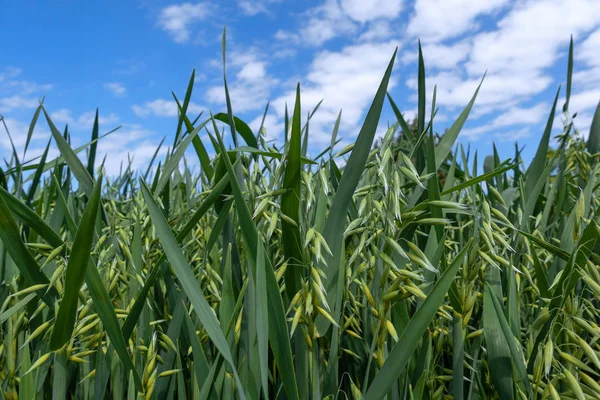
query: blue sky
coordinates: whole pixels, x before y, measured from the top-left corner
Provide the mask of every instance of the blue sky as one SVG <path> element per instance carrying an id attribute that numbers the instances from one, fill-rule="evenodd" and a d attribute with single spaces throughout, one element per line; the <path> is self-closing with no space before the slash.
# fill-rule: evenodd
<path id="1" fill-rule="evenodd" d="M 495 141 L 503 158 L 513 156 L 515 140 L 525 147 L 525 159 L 531 157 L 543 130 L 555 92 L 565 79 L 569 35 L 575 39 L 575 67 L 571 111 L 579 111 L 574 125 L 586 136 L 593 113 L 600 98 L 600 8 L 597 0 L 491 0 L 476 2 L 469 0 L 334 0 L 312 1 L 244 0 L 216 2 L 181 2 L 145 0 L 86 2 L 72 0 L 50 1 L 6 2 L 2 5 L 3 27 L 0 31 L 0 110 L 21 153 L 27 129 L 39 98 L 45 97 L 45 104 L 59 128 L 68 123 L 75 145 L 89 140 L 95 107 L 100 109 L 102 133 L 120 125 L 121 129 L 99 144 L 99 152 L 107 155 L 107 172 L 118 173 L 119 163 L 132 154 L 135 168 L 144 168 L 164 135 L 170 145 L 177 121 L 171 89 L 182 98 L 192 69 L 196 68 L 196 81 L 190 112 L 224 112 L 220 39 L 224 24 L 228 33 L 227 72 L 235 112 L 257 130 L 267 101 L 272 102 L 265 126 L 268 138 L 282 142 L 284 106 L 292 103 L 295 84 L 301 82 L 303 115 L 321 99 L 325 100 L 311 122 L 310 150 L 315 153 L 327 146 L 337 114 L 342 109 L 341 146 L 354 140 L 395 46 L 400 47 L 389 90 L 406 117 L 413 118 L 416 107 L 417 38 L 422 41 L 427 73 L 428 103 L 436 83 L 439 109 L 434 129 L 442 133 L 466 106 L 484 72 L 488 72 L 471 116 L 459 139 L 486 155 L 491 153 Z M 26 160 L 41 153 L 50 136 L 45 124 L 40 120 Z M 4 130 L 0 125 L 0 157 L 8 157 L 11 148 Z M 387 105 L 382 116 L 380 134 L 393 116 Z M 564 89 L 560 98 L 556 124 L 560 126 Z"/>

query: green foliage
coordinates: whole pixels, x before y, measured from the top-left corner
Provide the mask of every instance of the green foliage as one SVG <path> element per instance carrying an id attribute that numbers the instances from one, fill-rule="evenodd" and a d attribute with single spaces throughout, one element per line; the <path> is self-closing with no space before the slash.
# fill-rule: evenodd
<path id="1" fill-rule="evenodd" d="M 52 122 L 42 104 L 34 114 L 27 143 L 42 114 L 61 154 L 57 159 L 20 160 L 15 150 L 0 176 L 0 332 L 0 391 L 6 398 L 249 399 L 272 398 L 433 399 L 600 398 L 600 388 L 600 170 L 598 155 L 599 111 L 587 141 L 574 130 L 569 104 L 573 52 L 570 48 L 563 130 L 552 139 L 556 98 L 534 160 L 525 167 L 517 150 L 514 159 L 500 161 L 495 147 L 478 175 L 478 161 L 455 142 L 476 100 L 477 92 L 444 135 L 434 134 L 435 90 L 430 115 L 426 115 L 424 55 L 419 51 L 418 116 L 408 123 L 387 91 L 395 54 L 389 64 L 354 144 L 334 154 L 340 118 L 332 128 L 331 146 L 313 159 L 306 153 L 310 117 L 302 124 L 300 86 L 291 118 L 286 118 L 286 140 L 283 148 L 267 145 L 264 128 L 255 133 L 233 111 L 224 74 L 227 110 L 202 120 L 186 114 L 193 88 L 193 73 L 180 109 L 173 147 L 163 162 L 139 172 L 128 166 L 120 176 L 108 177 L 96 163 L 96 143 L 104 137 L 95 122 L 91 141 L 75 150 Z M 386 96 L 396 118 L 376 146 L 372 146 Z M 202 170 L 195 175 L 181 162 L 193 147 Z M 224 122 L 234 141 L 234 148 L 227 148 L 216 121 Z M 203 143 L 198 133 L 207 127 L 212 143 Z M 87 166 L 79 159 L 88 147 Z M 211 159 L 205 145 L 216 149 Z"/>

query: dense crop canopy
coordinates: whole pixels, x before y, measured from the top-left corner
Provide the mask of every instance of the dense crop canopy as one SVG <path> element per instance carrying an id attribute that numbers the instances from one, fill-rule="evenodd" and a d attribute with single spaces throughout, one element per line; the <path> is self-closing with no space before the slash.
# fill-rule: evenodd
<path id="1" fill-rule="evenodd" d="M 425 115 L 425 68 L 419 51 L 419 116 L 411 127 L 386 91 L 397 54 L 393 55 L 353 146 L 334 153 L 339 122 L 333 128 L 331 146 L 314 158 L 307 154 L 310 124 L 301 111 L 302 90 L 299 84 L 281 148 L 266 142 L 264 129 L 254 133 L 232 110 L 224 74 L 227 112 L 195 118 L 187 113 L 194 82 L 193 75 L 184 99 L 176 99 L 180 112 L 174 144 L 163 161 L 140 172 L 125 167 L 120 176 L 103 176 L 97 165 L 98 114 L 90 143 L 73 150 L 67 133 L 59 132 L 42 104 L 35 114 L 27 143 L 41 116 L 48 125 L 61 157 L 20 160 L 16 150 L 0 174 L 0 392 L 5 398 L 158 399 L 276 398 L 459 399 L 600 398 L 600 162 L 600 111 L 596 112 L 588 140 L 574 129 L 567 96 L 562 127 L 554 126 L 557 95 L 534 160 L 523 164 L 518 146 L 512 159 L 501 161 L 496 152 L 482 160 L 455 142 L 476 101 L 478 89 L 451 127 L 441 136 L 434 133 L 433 117 Z M 384 102 L 389 99 L 397 119 L 377 144 L 375 138 Z M 182 161 L 191 154 L 198 157 L 200 172 L 195 174 Z M 223 141 L 225 126 L 232 137 L 233 148 Z M 209 131 L 211 142 L 201 140 L 199 132 Z"/>

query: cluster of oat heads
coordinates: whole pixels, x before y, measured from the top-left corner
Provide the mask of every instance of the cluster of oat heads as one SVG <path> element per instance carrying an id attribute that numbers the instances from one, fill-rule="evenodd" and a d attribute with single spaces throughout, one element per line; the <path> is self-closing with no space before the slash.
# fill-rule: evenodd
<path id="1" fill-rule="evenodd" d="M 572 65 L 571 48 L 563 131 L 551 141 L 556 99 L 534 160 L 526 167 L 516 146 L 514 159 L 502 162 L 495 151 L 483 161 L 483 174 L 478 174 L 481 158 L 455 143 L 478 92 L 442 137 L 433 134 L 433 121 L 426 117 L 423 57 L 419 56 L 419 114 L 414 134 L 389 96 L 396 117 L 378 147 L 372 147 L 395 56 L 390 63 L 355 143 L 334 154 L 339 121 L 334 126 L 330 147 L 312 159 L 307 153 L 310 123 L 302 118 L 299 86 L 292 115 L 285 119 L 286 143 L 281 149 L 266 142 L 263 128 L 256 134 L 228 108 L 227 113 L 196 118 L 186 115 L 194 80 L 193 75 L 182 102 L 174 142 L 164 161 L 141 172 L 127 166 L 118 177 L 104 177 L 96 162 L 97 121 L 89 144 L 73 150 L 67 133 L 58 131 L 42 104 L 35 113 L 30 133 L 41 116 L 47 122 L 61 157 L 23 162 L 15 151 L 0 173 L 0 331 L 0 392 L 6 398 L 216 399 L 221 398 L 334 398 L 373 399 L 518 398 L 588 399 L 600 397 L 600 226 L 599 110 L 586 141 L 574 129 L 568 107 Z M 201 171 L 193 174 L 183 156 L 192 147 L 199 159 Z M 224 121 L 232 135 L 233 147 L 226 148 L 220 127 Z M 211 143 L 201 142 L 198 133 L 206 127 Z"/>

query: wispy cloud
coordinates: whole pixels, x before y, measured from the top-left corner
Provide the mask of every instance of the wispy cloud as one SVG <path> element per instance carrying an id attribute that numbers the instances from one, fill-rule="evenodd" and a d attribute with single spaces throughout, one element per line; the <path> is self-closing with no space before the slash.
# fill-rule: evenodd
<path id="1" fill-rule="evenodd" d="M 274 4 L 282 2 L 284 0 L 238 0 L 238 6 L 242 13 L 248 16 L 254 16 L 260 14 L 265 14 L 270 16 L 274 16 L 272 9 Z"/>
<path id="2" fill-rule="evenodd" d="M 315 107 L 320 100 L 324 100 L 319 109 L 311 121 L 311 143 L 322 145 L 329 141 L 332 129 L 339 112 L 343 109 L 339 136 L 349 139 L 356 137 L 366 109 L 373 99 L 374 91 L 378 86 L 395 47 L 398 42 L 385 42 L 376 44 L 370 43 L 347 46 L 337 52 L 323 51 L 316 54 L 305 77 L 302 79 L 301 96 L 303 110 L 307 112 Z M 272 104 L 278 117 L 282 119 L 286 104 L 293 105 L 294 91 L 290 91 L 275 99 Z M 389 85 L 390 91 L 396 86 L 396 78 L 392 78 Z"/>
<path id="3" fill-rule="evenodd" d="M 13 95 L 15 96 L 0 98 L 0 113 L 9 113 L 14 110 L 31 109 L 35 108 L 40 104 L 36 98 L 29 98 L 17 95 Z"/>
<path id="4" fill-rule="evenodd" d="M 0 83 L 18 76 L 22 73 L 22 70 L 18 68 L 10 66 L 6 66 L 1 72 L 0 70 Z"/>
<path id="5" fill-rule="evenodd" d="M 262 57 L 260 50 L 251 47 L 250 49 L 243 51 L 234 50 L 230 52 L 227 60 L 228 70 L 228 77 L 233 76 L 233 79 L 229 78 L 228 83 L 230 95 L 235 112 L 243 112 L 263 109 L 270 98 L 272 91 L 277 88 L 279 81 L 268 73 L 268 65 L 266 61 L 266 57 Z M 225 105 L 225 95 L 223 86 L 220 84 L 209 88 L 206 93 L 207 101 L 212 104 Z"/>
<path id="6" fill-rule="evenodd" d="M 145 63 L 139 60 L 131 58 L 132 59 L 123 59 L 117 61 L 119 66 L 115 72 L 122 75 L 132 75 L 137 73 L 144 69 Z"/>
<path id="7" fill-rule="evenodd" d="M 158 147 L 159 139 L 156 138 L 156 133 L 146 128 L 139 124 L 132 124 L 128 123 L 123 125 L 121 129 L 105 139 L 99 141 L 96 168 L 100 165 L 105 155 L 106 159 L 104 164 L 104 168 L 107 175 L 117 175 L 122 166 L 124 170 L 131 159 L 131 169 L 141 171 L 146 169 L 151 158 Z M 158 154 L 163 157 L 167 150 L 164 146 Z"/>
<path id="8" fill-rule="evenodd" d="M 116 96 L 121 96 L 125 95 L 126 91 L 126 90 L 125 86 L 121 83 L 117 82 L 109 82 L 111 83 L 106 83 L 105 82 L 104 87 Z"/>
<path id="9" fill-rule="evenodd" d="M 340 3 L 341 7 L 345 14 L 355 21 L 357 21 L 362 23 L 377 20 L 384 20 L 395 19 L 399 15 L 403 8 L 404 2 L 403 0 L 374 0 L 370 1 L 358 0 L 341 0 Z"/>
<path id="10" fill-rule="evenodd" d="M 275 38 L 281 41 L 290 42 L 304 46 L 320 46 L 337 37 L 351 37 L 358 33 L 363 31 L 362 40 L 378 39 L 387 38 L 392 31 L 386 22 L 397 18 L 404 7 L 404 0 L 374 0 L 370 1 L 356 0 L 326 0 L 321 4 L 307 10 L 299 15 L 300 27 L 297 32 L 281 29 L 276 32 Z M 364 30 L 364 25 L 370 22 L 374 23 Z"/>
<path id="11" fill-rule="evenodd" d="M 407 29 L 408 34 L 419 37 L 423 40 L 436 42 L 456 37 L 468 31 L 473 32 L 477 31 L 480 26 L 477 22 L 477 18 L 491 13 L 498 10 L 509 3 L 509 0 L 489 0 L 483 1 L 461 0 L 416 0 L 414 3 L 414 10 Z"/>
<path id="12" fill-rule="evenodd" d="M 12 151 L 12 146 L 9 138 L 6 132 L 7 128 L 15 146 L 17 153 L 20 157 L 25 144 L 29 127 L 29 123 L 23 122 L 13 118 L 5 117 L 0 125 L 0 151 L 1 149 Z M 28 150 L 28 159 L 40 154 L 33 154 L 33 148 L 36 147 L 42 147 L 46 145 L 50 137 L 50 133 L 46 127 L 40 124 L 34 131 L 30 146 L 32 150 Z"/>
<path id="13" fill-rule="evenodd" d="M 161 98 L 146 102 L 140 105 L 133 105 L 132 109 L 135 115 L 142 117 L 154 116 L 159 117 L 176 117 L 178 114 L 177 103 L 173 100 L 168 100 Z M 188 112 L 192 114 L 199 114 L 204 108 L 199 105 L 190 101 L 188 108 Z"/>
<path id="14" fill-rule="evenodd" d="M 7 94 L 12 94 L 20 96 L 28 96 L 34 94 L 38 94 L 42 95 L 49 91 L 54 87 L 50 84 L 42 84 L 20 78 L 22 75 L 22 70 L 19 68 L 8 66 L 1 70 L 0 71 L 0 89 L 6 97 Z"/>
<path id="15" fill-rule="evenodd" d="M 76 118 L 70 109 L 63 108 L 56 111 L 50 112 L 50 116 L 55 123 L 68 124 L 70 125 L 71 130 L 88 129 L 92 128 L 95 120 L 95 111 L 89 111 L 79 114 Z M 113 113 L 106 114 L 99 113 L 99 125 L 109 128 L 114 128 L 119 121 L 120 120 L 117 114 Z"/>
<path id="16" fill-rule="evenodd" d="M 349 35 L 355 33 L 357 29 L 357 25 L 345 14 L 336 0 L 326 0 L 323 4 L 308 10 L 303 13 L 299 18 L 303 23 L 298 32 L 293 32 L 281 29 L 276 32 L 275 37 L 278 40 L 306 46 L 319 46 L 332 39 L 344 35 Z"/>
<path id="17" fill-rule="evenodd" d="M 184 43 L 190 40 L 191 34 L 190 25 L 205 20 L 211 13 L 211 8 L 209 4 L 205 2 L 193 3 L 186 2 L 184 3 L 171 5 L 162 9 L 159 14 L 157 23 L 159 27 L 169 33 L 173 40 L 178 43 Z"/>

